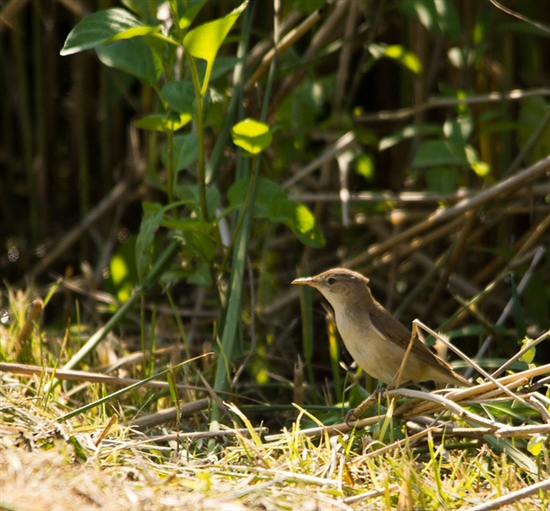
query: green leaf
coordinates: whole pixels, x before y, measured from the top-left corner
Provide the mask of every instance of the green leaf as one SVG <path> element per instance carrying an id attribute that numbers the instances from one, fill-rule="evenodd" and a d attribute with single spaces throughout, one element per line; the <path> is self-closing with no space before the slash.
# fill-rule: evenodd
<path id="1" fill-rule="evenodd" d="M 324 245 L 324 238 L 315 221 L 313 213 L 304 205 L 288 199 L 284 190 L 276 183 L 260 176 L 257 180 L 253 218 L 266 218 L 273 222 L 281 222 L 288 226 L 303 244 L 314 247 L 320 247 Z M 228 195 L 231 209 L 239 208 L 244 204 L 249 184 L 249 178 L 244 178 L 235 182 L 229 190 Z"/>
<path id="2" fill-rule="evenodd" d="M 304 245 L 316 248 L 322 247 L 325 243 L 324 237 L 318 227 L 313 214 L 309 208 L 303 204 L 288 199 L 270 202 L 268 209 L 269 218 L 273 221 L 281 221 L 290 228 L 297 237 Z"/>
<path id="3" fill-rule="evenodd" d="M 535 456 L 540 455 L 545 444 L 547 439 L 546 435 L 537 434 L 532 437 L 531 438 L 528 443 L 527 448 L 530 453 Z"/>
<path id="4" fill-rule="evenodd" d="M 443 126 L 443 133 L 447 139 L 455 143 L 464 145 L 472 134 L 473 128 L 473 121 L 471 115 L 462 115 L 457 118 L 446 121 Z"/>
<path id="5" fill-rule="evenodd" d="M 390 45 L 374 43 L 371 43 L 368 48 L 371 54 L 377 59 L 385 57 L 395 60 L 415 74 L 419 74 L 422 70 L 422 64 L 416 55 L 412 52 L 399 45 Z"/>
<path id="6" fill-rule="evenodd" d="M 247 0 L 226 16 L 209 22 L 189 31 L 184 38 L 183 44 L 186 51 L 191 57 L 205 60 L 207 65 L 200 93 L 204 95 L 208 86 L 213 65 L 216 56 L 225 38 L 240 15 L 246 7 L 248 0 Z"/>
<path id="7" fill-rule="evenodd" d="M 284 128 L 290 130 L 295 138 L 303 139 L 309 128 L 315 125 L 316 121 L 322 113 L 325 107 L 328 94 L 325 90 L 326 86 L 326 82 L 321 80 L 311 81 L 308 80 L 302 84 L 290 95 L 283 100 L 277 111 L 277 122 L 282 124 Z M 297 145 L 295 140 L 292 145 Z"/>
<path id="8" fill-rule="evenodd" d="M 249 153 L 254 155 L 258 154 L 267 148 L 272 143 L 272 135 L 268 125 L 251 119 L 246 119 L 233 126 L 232 131 L 232 136 L 234 144 L 242 148 Z"/>
<path id="9" fill-rule="evenodd" d="M 412 167 L 418 168 L 419 167 L 454 165 L 464 166 L 469 164 L 465 153 L 464 146 L 445 140 L 429 140 L 421 143 L 417 150 L 412 163 Z"/>
<path id="10" fill-rule="evenodd" d="M 454 168 L 444 167 L 431 167 L 426 170 L 425 178 L 428 186 L 432 191 L 443 194 L 447 194 L 456 191 L 458 183 L 458 170 Z"/>
<path id="11" fill-rule="evenodd" d="M 161 28 L 158 26 L 148 26 L 144 25 L 144 26 L 130 28 L 123 31 L 114 35 L 109 40 L 105 41 L 105 44 L 111 43 L 117 41 L 131 39 L 137 37 L 143 37 L 147 35 L 152 35 L 156 33 L 160 32 Z"/>
<path id="12" fill-rule="evenodd" d="M 355 161 L 355 168 L 357 173 L 362 176 L 368 181 L 373 181 L 375 172 L 374 160 L 371 154 L 362 154 L 357 157 Z"/>
<path id="13" fill-rule="evenodd" d="M 209 266 L 207 263 L 201 263 L 198 267 L 186 280 L 191 284 L 199 285 L 204 286 L 212 286 L 212 278 Z"/>
<path id="14" fill-rule="evenodd" d="M 207 0 L 199 0 L 197 1 L 192 1 L 185 10 L 183 16 L 179 19 L 179 23 L 180 29 L 184 32 L 189 28 L 193 21 L 200 11 L 205 4 Z"/>
<path id="15" fill-rule="evenodd" d="M 268 209 L 268 204 L 272 201 L 287 200 L 287 195 L 281 186 L 274 182 L 265 178 L 259 177 L 256 184 L 254 211 L 253 217 L 258 218 L 268 218 L 269 214 Z M 249 185 L 250 178 L 242 178 L 234 183 L 230 188 L 228 192 L 229 205 L 231 209 L 236 209 L 242 206 L 245 200 Z"/>
<path id="16" fill-rule="evenodd" d="M 159 223 L 159 226 L 165 227 L 173 230 L 184 231 L 190 231 L 199 232 L 204 234 L 208 234 L 212 231 L 213 225 L 210 223 L 205 222 L 192 218 L 181 218 L 173 219 L 164 217 Z"/>
<path id="17" fill-rule="evenodd" d="M 424 26 L 429 31 L 436 34 L 442 34 L 446 35 L 453 41 L 459 40 L 462 30 L 459 20 L 460 18 L 455 6 L 451 0 L 402 0 L 399 6 L 401 10 L 416 17 Z"/>
<path id="18" fill-rule="evenodd" d="M 193 133 L 178 134 L 173 137 L 173 158 L 174 168 L 176 172 L 189 167 L 198 159 L 198 137 L 196 132 L 191 132 Z M 168 166 L 168 147 L 166 143 L 163 149 L 161 158 L 164 165 Z"/>
<path id="19" fill-rule="evenodd" d="M 471 167 L 474 172 L 480 177 L 485 177 L 489 175 L 491 171 L 491 168 L 489 164 L 485 162 L 479 161 L 475 161 L 477 162 L 471 163 Z"/>
<path id="20" fill-rule="evenodd" d="M 536 348 L 534 347 L 527 351 L 522 355 L 520 360 L 523 362 L 527 364 L 531 364 L 533 362 L 536 352 Z M 527 337 L 525 337 L 522 342 L 521 349 L 523 350 L 533 342 L 533 339 L 531 339 Z"/>
<path id="21" fill-rule="evenodd" d="M 189 206 L 197 212 L 200 212 L 200 195 L 199 184 L 194 185 L 177 185 L 175 188 L 175 193 L 181 203 Z M 211 185 L 206 188 L 206 199 L 209 216 L 211 218 L 215 217 L 215 213 L 220 203 L 220 191 L 215 187 Z"/>
<path id="22" fill-rule="evenodd" d="M 154 236 L 162 220 L 163 216 L 164 210 L 160 204 L 145 201 L 142 203 L 144 214 L 136 241 L 136 264 L 139 281 L 142 283 L 147 274 L 148 269 L 152 261 Z"/>
<path id="23" fill-rule="evenodd" d="M 185 80 L 181 81 L 169 81 L 165 83 L 161 91 L 161 97 L 166 103 L 169 109 L 179 112 L 187 113 L 188 112 L 192 112 L 195 99 L 194 89 L 191 81 Z"/>
<path id="24" fill-rule="evenodd" d="M 153 114 L 139 119 L 136 123 L 136 127 L 144 129 L 163 132 L 167 133 L 176 131 L 178 130 L 190 122 L 192 118 L 191 114 L 183 113 L 178 115 L 174 114 Z"/>
<path id="25" fill-rule="evenodd" d="M 113 8 L 96 12 L 82 19 L 71 31 L 68 35 L 60 54 L 64 56 L 100 46 L 116 35 L 132 28 L 145 26 L 139 19 L 125 9 L 117 8 Z"/>
<path id="26" fill-rule="evenodd" d="M 139 38 L 135 39 L 130 39 L 99 47 L 95 50 L 101 62 L 107 66 L 121 70 L 130 74 L 136 77 L 141 81 L 150 86 L 155 85 L 163 71 L 162 67 L 162 63 L 158 55 L 152 51 L 144 39 Z"/>
<path id="27" fill-rule="evenodd" d="M 120 0 L 120 3 L 130 10 L 139 15 L 140 19 L 146 19 L 151 16 L 151 11 L 150 7 L 151 7 L 149 0 Z"/>
<path id="28" fill-rule="evenodd" d="M 138 278 L 136 268 L 136 236 L 134 235 L 129 237 L 120 244 L 111 258 L 109 265 L 109 276 L 105 283 L 107 291 L 116 296 L 118 300 L 122 303 L 129 299 L 133 290 L 138 283 Z"/>
<path id="29" fill-rule="evenodd" d="M 68 440 L 68 443 L 73 446 L 74 451 L 76 459 L 80 462 L 83 463 L 87 460 L 87 457 L 84 449 L 75 436 L 71 435 Z"/>
<path id="30" fill-rule="evenodd" d="M 209 236 L 200 231 L 190 230 L 176 232 L 173 237 L 181 246 L 182 250 L 187 257 L 196 258 L 203 262 L 211 262 L 214 258 L 217 252 L 215 244 L 212 241 Z"/>

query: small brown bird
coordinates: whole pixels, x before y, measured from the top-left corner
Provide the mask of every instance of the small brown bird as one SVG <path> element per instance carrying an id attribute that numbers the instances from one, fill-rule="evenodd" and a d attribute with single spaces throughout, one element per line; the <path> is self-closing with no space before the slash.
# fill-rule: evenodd
<path id="1" fill-rule="evenodd" d="M 357 272 L 346 269 L 332 269 L 313 277 L 295 279 L 292 284 L 308 285 L 315 288 L 322 293 L 334 310 L 336 324 L 341 337 L 348 351 L 359 366 L 371 376 L 387 384 L 396 385 L 395 378 L 411 341 L 411 332 L 398 321 L 379 303 L 374 299 L 368 285 L 369 280 Z M 416 336 L 397 384 L 402 387 L 415 383 L 429 380 L 461 386 L 472 386 L 469 382 L 457 373 L 444 361 L 429 350 Z"/>

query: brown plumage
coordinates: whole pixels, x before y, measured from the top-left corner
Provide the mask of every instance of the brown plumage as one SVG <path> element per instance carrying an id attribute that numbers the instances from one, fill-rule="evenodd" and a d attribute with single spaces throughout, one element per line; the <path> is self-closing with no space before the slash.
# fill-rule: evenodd
<path id="1" fill-rule="evenodd" d="M 320 291 L 333 308 L 337 327 L 344 344 L 357 364 L 371 376 L 387 384 L 395 384 L 394 379 L 401 365 L 411 339 L 411 332 L 391 315 L 383 306 L 374 299 L 368 285 L 368 279 L 356 272 L 347 269 L 335 268 L 313 277 L 295 279 L 292 284 L 310 285 Z M 427 348 L 416 336 L 400 377 L 399 386 L 406 386 L 410 384 L 430 380 L 462 386 L 472 385 L 456 372 L 444 361 Z"/>

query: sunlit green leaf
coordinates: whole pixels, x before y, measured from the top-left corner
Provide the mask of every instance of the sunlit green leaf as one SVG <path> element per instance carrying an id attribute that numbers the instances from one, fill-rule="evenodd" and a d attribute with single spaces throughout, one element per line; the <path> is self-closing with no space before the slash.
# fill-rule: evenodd
<path id="1" fill-rule="evenodd" d="M 526 363 L 527 364 L 531 364 L 533 361 L 536 354 L 536 348 L 534 347 L 527 351 L 522 355 L 520 360 Z M 533 340 L 529 338 L 525 337 L 523 340 L 521 348 L 522 350 L 528 346 L 529 344 L 533 342 Z"/>
<path id="2" fill-rule="evenodd" d="M 180 115 L 154 114 L 139 119 L 136 123 L 136 127 L 149 130 L 164 132 L 174 132 L 181 128 L 191 121 L 192 117 L 191 114 L 181 113 Z"/>
<path id="3" fill-rule="evenodd" d="M 547 436 L 539 434 L 531 437 L 528 443 L 527 448 L 532 455 L 537 456 L 541 453 L 545 445 L 547 440 Z"/>
<path id="4" fill-rule="evenodd" d="M 234 24 L 247 5 L 247 0 L 230 13 L 224 17 L 208 22 L 189 31 L 184 38 L 183 44 L 187 53 L 194 58 L 202 59 L 206 61 L 207 65 L 201 88 L 201 96 L 205 93 L 209 83 L 211 73 L 215 58 L 224 40 Z"/>
<path id="5" fill-rule="evenodd" d="M 70 55 L 85 50 L 98 47 L 106 42 L 114 36 L 129 29 L 137 27 L 143 27 L 144 25 L 138 18 L 125 9 L 119 8 L 113 8 L 93 13 L 81 20 L 70 32 L 60 53 L 62 55 Z"/>
<path id="6" fill-rule="evenodd" d="M 362 154 L 357 158 L 355 162 L 355 166 L 357 173 L 361 175 L 366 179 L 370 181 L 374 179 L 374 160 L 371 154 Z"/>
<path id="7" fill-rule="evenodd" d="M 244 149 L 249 153 L 254 155 L 258 154 L 267 148 L 272 143 L 272 135 L 268 125 L 251 119 L 245 119 L 232 127 L 232 136 L 234 144 Z"/>
<path id="8" fill-rule="evenodd" d="M 129 299 L 138 281 L 136 270 L 136 262 L 135 258 L 136 252 L 136 236 L 129 236 L 125 241 L 118 246 L 109 263 L 109 271 L 108 278 L 105 283 L 108 292 L 116 296 L 117 300 L 122 303 Z"/>
<path id="9" fill-rule="evenodd" d="M 309 246 L 319 247 L 324 245 L 324 238 L 316 223 L 313 213 L 304 205 L 288 199 L 286 193 L 279 184 L 265 178 L 257 178 L 254 210 L 254 218 L 266 218 L 273 222 L 285 223 L 294 233 L 301 242 Z M 249 179 L 245 178 L 234 183 L 228 193 L 231 209 L 242 207 L 245 200 L 248 188 Z"/>
<path id="10" fill-rule="evenodd" d="M 415 74 L 419 74 L 422 70 L 422 64 L 416 55 L 401 45 L 390 45 L 375 43 L 371 43 L 368 48 L 372 55 L 377 59 L 385 57 L 395 60 Z"/>
<path id="11" fill-rule="evenodd" d="M 491 170 L 491 168 L 489 164 L 481 161 L 478 161 L 470 165 L 473 171 L 480 177 L 485 177 L 490 174 Z"/>
<path id="12" fill-rule="evenodd" d="M 125 30 L 121 32 L 116 34 L 106 41 L 107 44 L 113 42 L 121 40 L 130 39 L 137 37 L 141 37 L 159 32 L 161 30 L 160 26 L 147 26 L 143 25 L 145 26 L 133 27 Z"/>
<path id="13" fill-rule="evenodd" d="M 109 268 L 111 277 L 114 285 L 118 287 L 117 299 L 122 302 L 126 301 L 130 295 L 132 287 L 123 285 L 129 274 L 129 270 L 125 260 L 118 254 L 114 254 L 111 259 Z"/>
<path id="14" fill-rule="evenodd" d="M 323 235 L 318 227 L 313 214 L 309 208 L 303 204 L 287 199 L 286 200 L 270 201 L 268 209 L 268 216 L 270 220 L 282 222 L 287 225 L 302 243 L 308 246 L 317 248 L 323 246 L 325 242 Z"/>

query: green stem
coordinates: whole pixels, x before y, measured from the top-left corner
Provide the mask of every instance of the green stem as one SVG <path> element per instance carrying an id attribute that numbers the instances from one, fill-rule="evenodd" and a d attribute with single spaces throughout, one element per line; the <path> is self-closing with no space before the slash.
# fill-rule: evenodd
<path id="1" fill-rule="evenodd" d="M 168 153 L 167 158 L 167 192 L 168 204 L 173 204 L 174 200 L 174 181 L 175 183 L 174 174 L 173 148 L 174 131 L 167 131 L 167 149 Z M 174 208 L 173 212 L 176 216 L 176 209 Z"/>
<path id="2" fill-rule="evenodd" d="M 197 112 L 196 120 L 197 124 L 196 128 L 198 137 L 198 175 L 200 199 L 200 208 L 203 221 L 208 222 L 208 215 L 206 195 L 206 173 L 205 156 L 204 139 L 203 98 L 200 92 L 201 88 L 197 70 L 195 64 L 195 59 L 188 54 L 189 66 L 195 91 L 196 106 Z"/>
<path id="3" fill-rule="evenodd" d="M 248 187 L 247 192 L 236 227 L 235 228 L 231 239 L 229 245 L 226 250 L 219 270 L 219 274 L 223 274 L 226 268 L 229 257 L 235 244 L 235 241 L 241 230 L 244 222 L 245 217 L 251 204 L 253 193 L 252 193 L 255 189 L 257 178 L 256 172 L 254 173 Z M 255 166 L 256 161 L 255 157 L 252 165 Z"/>

